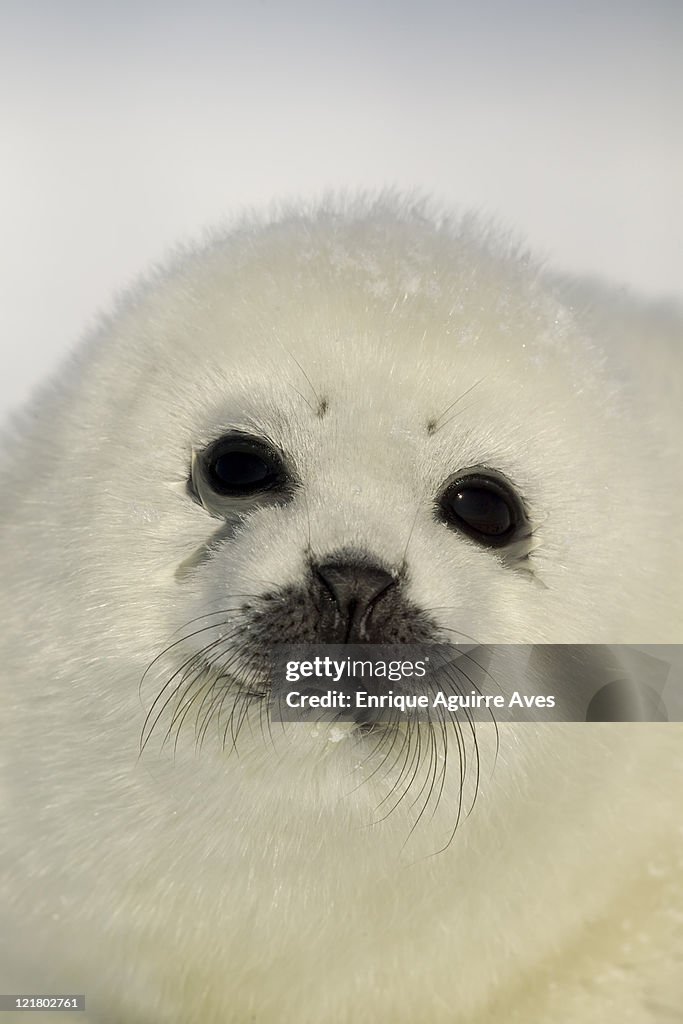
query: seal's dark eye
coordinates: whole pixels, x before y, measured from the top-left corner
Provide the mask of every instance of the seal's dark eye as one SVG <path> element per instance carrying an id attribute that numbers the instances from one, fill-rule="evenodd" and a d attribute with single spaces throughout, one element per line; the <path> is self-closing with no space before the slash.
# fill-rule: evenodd
<path id="1" fill-rule="evenodd" d="M 267 445 L 257 439 L 242 438 L 238 436 L 220 440 L 206 453 L 204 461 L 207 481 L 213 491 L 222 495 L 238 496 L 249 495 L 277 487 L 284 482 L 285 473 L 280 456 Z"/>
<path id="2" fill-rule="evenodd" d="M 273 475 L 273 469 L 265 459 L 252 452 L 233 451 L 219 455 L 209 466 L 211 480 L 217 490 L 248 492 L 268 485 Z"/>
<path id="3" fill-rule="evenodd" d="M 459 476 L 448 483 L 438 499 L 437 506 L 440 518 L 481 543 L 495 547 L 502 546 L 517 538 L 520 529 L 527 521 L 521 501 L 509 484 L 497 475 L 479 472 Z"/>

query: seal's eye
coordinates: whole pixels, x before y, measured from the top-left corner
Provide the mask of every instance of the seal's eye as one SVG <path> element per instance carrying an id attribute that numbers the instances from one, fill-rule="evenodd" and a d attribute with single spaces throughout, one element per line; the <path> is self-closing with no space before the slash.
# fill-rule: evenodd
<path id="1" fill-rule="evenodd" d="M 247 495 L 276 487 L 283 481 L 284 473 L 280 459 L 274 451 L 256 439 L 226 438 L 215 445 L 208 455 L 206 465 L 208 481 L 215 492 L 226 495 Z"/>
<path id="2" fill-rule="evenodd" d="M 222 515 L 233 506 L 231 502 L 250 497 L 258 498 L 263 494 L 263 500 L 282 500 L 291 482 L 283 456 L 265 439 L 235 432 L 217 440 L 202 452 L 193 452 L 191 472 L 188 484 L 191 495 L 215 515 Z"/>
<path id="3" fill-rule="evenodd" d="M 487 470 L 461 474 L 447 483 L 437 502 L 438 515 L 441 519 L 483 544 L 494 547 L 503 546 L 518 538 L 521 527 L 528 525 L 522 502 L 508 482 L 499 475 Z"/>
<path id="4" fill-rule="evenodd" d="M 214 489 L 220 493 L 249 493 L 272 486 L 278 470 L 271 461 L 257 452 L 234 450 L 221 453 L 209 463 L 209 478 Z"/>

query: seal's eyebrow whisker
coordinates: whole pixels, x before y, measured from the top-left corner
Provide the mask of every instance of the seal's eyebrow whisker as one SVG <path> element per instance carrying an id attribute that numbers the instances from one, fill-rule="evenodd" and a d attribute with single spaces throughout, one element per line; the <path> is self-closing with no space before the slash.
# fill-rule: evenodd
<path id="1" fill-rule="evenodd" d="M 311 411 L 315 413 L 314 407 L 304 395 L 301 391 L 292 384 L 288 382 L 288 386 L 297 394 L 308 407 Z"/>
<path id="2" fill-rule="evenodd" d="M 295 387 L 294 389 L 317 416 L 322 416 L 327 408 L 327 400 L 319 395 L 312 382 L 310 377 L 294 354 L 287 347 L 274 331 L 273 336 L 275 341 L 292 360 L 296 365 L 310 388 L 314 396 L 316 405 L 315 409 Z"/>
<path id="3" fill-rule="evenodd" d="M 485 380 L 485 377 L 481 377 L 462 393 L 441 412 L 438 416 L 430 418 L 426 425 L 427 435 L 432 436 L 455 418 L 454 416 L 442 422 L 444 416 L 449 412 L 465 397 L 469 394 L 480 384 Z M 465 410 L 459 410 L 460 413 Z"/>
<path id="4" fill-rule="evenodd" d="M 288 381 L 288 386 L 296 393 L 314 414 L 317 418 L 322 419 L 325 415 L 329 407 L 329 402 L 328 398 L 324 396 L 319 399 L 316 407 L 313 406 L 301 391 Z"/>
<path id="5" fill-rule="evenodd" d="M 401 560 L 400 567 L 400 575 L 405 576 L 407 569 L 407 556 L 408 550 L 421 509 L 421 502 L 416 509 L 415 515 L 410 529 L 406 543 Z"/>

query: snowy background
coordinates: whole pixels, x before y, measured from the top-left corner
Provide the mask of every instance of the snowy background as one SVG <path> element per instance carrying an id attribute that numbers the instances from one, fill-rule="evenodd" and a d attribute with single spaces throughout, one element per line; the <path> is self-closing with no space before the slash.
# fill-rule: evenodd
<path id="1" fill-rule="evenodd" d="M 346 2 L 205 2 L 0 0 L 0 282 L 0 342 L 2 346 L 0 416 L 23 400 L 119 289 L 178 238 L 186 238 L 248 204 L 266 205 L 276 197 L 317 196 L 327 187 L 396 185 L 428 191 L 456 208 L 477 206 L 518 230 L 556 267 L 600 274 L 653 296 L 682 294 L 683 172 L 680 99 L 683 94 L 683 5 L 677 0 L 600 0 L 549 3 L 545 0 Z"/>

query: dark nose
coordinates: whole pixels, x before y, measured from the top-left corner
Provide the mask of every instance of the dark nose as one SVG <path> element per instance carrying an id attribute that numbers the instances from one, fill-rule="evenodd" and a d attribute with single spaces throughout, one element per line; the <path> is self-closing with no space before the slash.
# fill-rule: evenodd
<path id="1" fill-rule="evenodd" d="M 373 606 L 385 592 L 396 584 L 395 578 L 387 571 L 377 565 L 345 561 L 330 561 L 313 566 L 313 571 L 328 598 L 334 603 L 336 634 L 343 632 L 343 642 L 350 642 L 363 638 L 363 627 L 366 619 Z"/>

